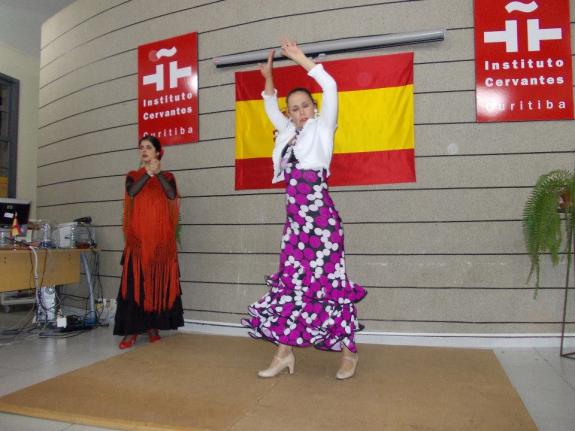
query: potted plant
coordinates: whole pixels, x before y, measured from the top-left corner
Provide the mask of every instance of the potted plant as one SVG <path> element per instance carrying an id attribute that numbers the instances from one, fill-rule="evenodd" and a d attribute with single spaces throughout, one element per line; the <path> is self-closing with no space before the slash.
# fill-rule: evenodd
<path id="1" fill-rule="evenodd" d="M 523 212 L 523 227 L 527 249 L 531 262 L 531 268 L 528 280 L 535 274 L 536 294 L 540 283 L 540 261 L 541 255 L 548 253 L 554 266 L 558 264 L 560 260 L 561 246 L 564 245 L 568 260 L 570 262 L 573 229 L 575 225 L 575 208 L 573 204 L 575 193 L 575 172 L 564 170 L 555 170 L 540 176 L 525 205 Z"/>
<path id="2" fill-rule="evenodd" d="M 567 261 L 561 343 L 561 356 L 568 356 L 563 354 L 563 346 L 566 316 L 567 297 L 569 286 L 569 279 L 572 261 L 575 221 L 575 171 L 561 170 L 555 170 L 539 177 L 523 210 L 523 227 L 526 245 L 531 262 L 531 267 L 527 283 L 535 273 L 535 287 L 534 297 L 536 297 L 540 283 L 540 259 L 542 254 L 549 254 L 554 267 L 559 263 L 562 252 L 566 255 Z"/>

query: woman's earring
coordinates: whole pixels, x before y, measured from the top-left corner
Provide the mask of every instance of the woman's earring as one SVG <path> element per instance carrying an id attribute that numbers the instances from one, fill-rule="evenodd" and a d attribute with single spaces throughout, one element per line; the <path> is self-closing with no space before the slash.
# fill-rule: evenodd
<path id="1" fill-rule="evenodd" d="M 317 118 L 319 116 L 317 108 L 314 108 L 314 118 Z"/>

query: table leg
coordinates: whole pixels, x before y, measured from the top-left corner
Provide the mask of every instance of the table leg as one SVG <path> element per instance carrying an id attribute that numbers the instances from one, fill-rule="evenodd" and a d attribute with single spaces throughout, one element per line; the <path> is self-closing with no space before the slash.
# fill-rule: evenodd
<path id="1" fill-rule="evenodd" d="M 82 263 L 87 280 L 88 284 L 89 292 L 89 296 L 88 300 L 89 310 L 87 317 L 86 315 L 85 324 L 96 324 L 97 322 L 95 310 L 95 301 L 93 289 L 93 284 L 91 275 L 91 271 L 85 251 L 81 255 Z"/>

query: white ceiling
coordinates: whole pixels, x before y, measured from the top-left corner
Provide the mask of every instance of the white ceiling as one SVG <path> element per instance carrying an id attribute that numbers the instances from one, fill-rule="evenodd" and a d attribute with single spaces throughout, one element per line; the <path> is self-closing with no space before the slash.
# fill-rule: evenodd
<path id="1" fill-rule="evenodd" d="M 0 0 L 0 42 L 17 49 L 31 56 L 39 57 L 40 51 L 41 26 L 44 21 L 68 5 L 76 0 Z"/>

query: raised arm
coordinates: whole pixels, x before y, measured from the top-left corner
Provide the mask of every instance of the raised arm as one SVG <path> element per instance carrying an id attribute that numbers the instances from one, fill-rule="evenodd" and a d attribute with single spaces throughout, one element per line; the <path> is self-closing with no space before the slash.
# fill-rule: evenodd
<path id="1" fill-rule="evenodd" d="M 275 51 L 273 48 L 268 54 L 267 63 L 259 65 L 260 71 L 265 80 L 265 84 L 264 93 L 269 96 L 273 96 L 275 94 L 275 90 L 273 78 L 273 59 Z"/>
<path id="2" fill-rule="evenodd" d="M 317 64 L 311 59 L 306 56 L 293 40 L 283 39 L 281 43 L 282 54 L 292 60 L 305 69 L 312 78 L 319 84 L 322 89 L 322 106 L 321 113 L 319 120 L 329 127 L 335 129 L 337 122 L 338 101 L 337 90 L 337 85 L 334 79 L 326 72 L 321 64 Z"/>
<path id="3" fill-rule="evenodd" d="M 283 39 L 281 42 L 281 51 L 284 56 L 292 60 L 302 67 L 308 72 L 316 66 L 315 62 L 304 54 L 294 41 L 287 39 Z"/>
<path id="4" fill-rule="evenodd" d="M 337 125 L 338 105 L 337 85 L 334 79 L 324 70 L 323 65 L 318 64 L 307 74 L 311 77 L 319 84 L 322 89 L 322 101 L 321 114 L 318 120 L 328 127 L 335 130 Z"/>
<path id="5" fill-rule="evenodd" d="M 273 75 L 273 59 L 275 51 L 274 49 L 269 51 L 267 62 L 264 64 L 260 64 L 260 71 L 265 80 L 265 86 L 262 95 L 264 99 L 264 105 L 266 113 L 275 128 L 280 131 L 287 127 L 289 123 L 289 121 L 282 113 L 279 109 L 277 98 L 277 93 L 274 86 Z"/>

